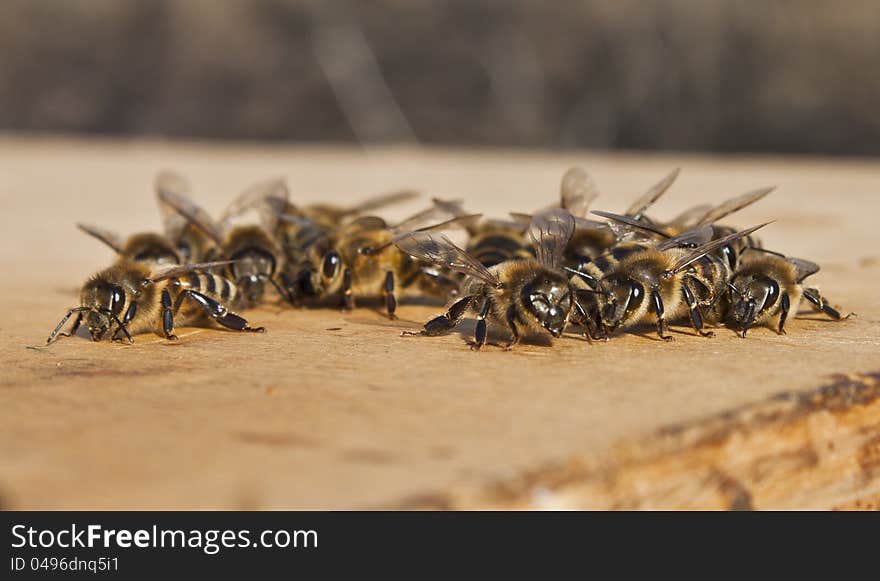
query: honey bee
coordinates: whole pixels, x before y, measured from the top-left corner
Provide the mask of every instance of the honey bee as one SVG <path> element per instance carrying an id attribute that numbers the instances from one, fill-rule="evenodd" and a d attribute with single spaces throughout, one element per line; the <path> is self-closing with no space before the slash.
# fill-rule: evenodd
<path id="1" fill-rule="evenodd" d="M 167 340 L 178 340 L 174 334 L 175 318 L 186 323 L 198 322 L 206 317 L 224 327 L 238 331 L 263 332 L 264 327 L 251 328 L 247 320 L 228 310 L 224 303 L 235 302 L 237 290 L 229 280 L 206 271 L 227 264 L 223 262 L 159 266 L 122 258 L 112 266 L 95 274 L 81 287 L 80 306 L 70 309 L 48 337 L 48 345 L 58 336 L 74 336 L 84 320 L 93 341 L 99 341 L 110 335 L 111 341 L 126 339 L 133 344 L 132 334 L 150 330 L 161 331 Z M 76 317 L 69 333 L 59 333 L 74 313 Z"/>
<path id="2" fill-rule="evenodd" d="M 566 248 L 562 263 L 569 268 L 580 269 L 581 265 L 606 252 L 612 247 L 634 233 L 628 231 L 624 237 L 607 223 L 587 218 L 587 213 L 591 204 L 599 195 L 598 187 L 590 175 L 580 167 L 573 167 L 564 174 L 561 182 L 559 207 L 568 210 L 575 218 L 575 230 Z M 654 223 L 645 214 L 670 188 L 680 173 L 678 167 L 651 187 L 631 204 L 624 215 L 634 221 L 647 224 Z M 528 224 L 531 215 L 512 213 L 513 218 L 521 223 Z"/>
<path id="3" fill-rule="evenodd" d="M 210 223 L 211 219 L 207 213 L 192 202 L 190 185 L 181 175 L 168 171 L 163 171 L 155 178 L 155 189 L 166 238 L 175 246 L 184 263 L 199 263 L 213 260 L 218 254 L 217 243 L 201 224 Z M 199 218 L 195 221 L 187 219 L 177 208 L 187 208 L 189 213 Z"/>
<path id="4" fill-rule="evenodd" d="M 254 205 L 260 207 L 268 228 L 273 228 L 275 237 L 282 249 L 285 256 L 285 265 L 279 277 L 290 299 L 294 304 L 298 304 L 302 298 L 316 294 L 310 283 L 314 273 L 311 263 L 310 249 L 320 241 L 328 238 L 346 222 L 361 214 L 390 205 L 407 201 L 417 197 L 418 193 L 411 191 L 401 191 L 369 198 L 349 207 L 343 207 L 325 204 L 316 204 L 299 207 L 290 202 L 286 196 L 266 192 L 265 197 L 251 201 Z"/>
<path id="5" fill-rule="evenodd" d="M 591 330 L 600 326 L 606 336 L 617 329 L 629 327 L 645 321 L 655 320 L 658 334 L 663 340 L 670 341 L 674 338 L 669 334 L 669 323 L 689 313 L 691 325 L 701 336 L 712 336 L 713 332 L 704 332 L 703 311 L 714 307 L 726 293 L 732 270 L 727 261 L 715 252 L 721 248 L 749 235 L 767 224 L 762 224 L 713 240 L 713 228 L 707 225 L 693 231 L 655 243 L 644 242 L 619 245 L 610 252 L 587 264 L 584 271 L 567 269 L 581 280 L 578 287 L 593 295 L 595 301 L 584 309 L 588 314 Z M 643 224 L 641 227 L 663 235 L 661 230 Z M 625 218 L 603 213 L 620 221 Z"/>
<path id="6" fill-rule="evenodd" d="M 393 243 L 403 251 L 416 258 L 459 272 L 467 277 L 462 294 L 449 308 L 445 314 L 428 321 L 420 331 L 402 333 L 406 335 L 436 336 L 448 333 L 459 324 L 469 311 L 477 316 L 477 324 L 472 349 L 479 350 L 487 343 L 488 319 L 503 326 L 512 334 L 512 340 L 504 348 L 512 349 L 526 332 L 544 332 L 559 338 L 570 320 L 577 320 L 575 289 L 559 266 L 566 246 L 575 228 L 574 218 L 564 209 L 551 209 L 535 214 L 529 227 L 529 234 L 536 252 L 536 257 L 511 260 L 487 267 L 443 235 L 436 235 L 430 232 L 412 232 L 396 237 Z"/>
<path id="7" fill-rule="evenodd" d="M 240 300 L 248 307 L 262 302 L 267 284 L 271 285 L 283 299 L 289 300 L 289 296 L 278 282 L 284 266 L 284 254 L 273 234 L 276 226 L 274 214 L 263 207 L 262 201 L 268 198 L 287 198 L 287 187 L 283 180 L 277 179 L 258 183 L 247 189 L 228 206 L 218 222 L 213 221 L 207 213 L 185 196 L 171 195 L 160 189 L 160 196 L 165 203 L 210 239 L 217 248 L 215 258 L 227 261 L 226 276 L 235 282 L 240 291 Z M 259 219 L 254 223 L 241 223 L 240 218 L 250 210 L 257 211 Z"/>
<path id="8" fill-rule="evenodd" d="M 362 216 L 341 226 L 330 235 L 319 240 L 309 247 L 309 279 L 306 290 L 315 297 L 322 298 L 339 295 L 344 310 L 354 309 L 356 296 L 367 297 L 381 295 L 389 318 L 394 319 L 397 306 L 396 290 L 418 283 L 421 290 L 437 295 L 454 294 L 458 289 L 457 282 L 449 278 L 441 271 L 416 260 L 399 250 L 393 243 L 393 238 L 401 233 L 413 231 L 416 226 L 447 212 L 440 205 L 414 215 L 396 226 L 390 226 L 384 219 L 374 216 Z M 426 231 L 461 225 L 477 219 L 477 215 L 455 216 L 419 230 Z"/>
<path id="9" fill-rule="evenodd" d="M 792 307 L 796 310 L 802 299 L 807 299 L 815 310 L 822 312 L 834 320 L 843 320 L 850 317 L 851 313 L 844 316 L 836 309 L 830 306 L 817 289 L 804 287 L 804 280 L 821 269 L 818 265 L 809 261 L 791 257 L 763 249 L 750 248 L 743 256 L 741 263 L 729 282 L 729 322 L 741 330 L 741 335 L 744 339 L 748 331 L 753 325 L 770 322 L 776 317 L 776 329 L 779 334 L 785 334 L 785 323 Z"/>

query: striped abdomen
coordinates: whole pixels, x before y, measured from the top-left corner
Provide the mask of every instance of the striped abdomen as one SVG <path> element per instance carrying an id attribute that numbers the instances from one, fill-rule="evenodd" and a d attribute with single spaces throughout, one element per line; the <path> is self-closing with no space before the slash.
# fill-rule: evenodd
<path id="1" fill-rule="evenodd" d="M 187 275 L 179 278 L 173 279 L 172 286 L 182 290 L 192 290 L 208 296 L 226 305 L 230 305 L 235 303 L 238 296 L 238 290 L 235 284 L 228 279 L 220 275 L 211 273 L 191 273 Z"/>
<path id="2" fill-rule="evenodd" d="M 498 232 L 485 235 L 478 235 L 473 238 L 466 249 L 468 253 L 486 267 L 491 267 L 508 261 L 535 258 L 531 248 L 522 235 L 515 233 L 504 233 Z"/>

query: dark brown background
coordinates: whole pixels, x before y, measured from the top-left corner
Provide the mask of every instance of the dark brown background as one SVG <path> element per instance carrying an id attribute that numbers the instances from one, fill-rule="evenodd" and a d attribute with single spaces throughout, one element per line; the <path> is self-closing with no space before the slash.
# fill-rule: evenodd
<path id="1" fill-rule="evenodd" d="M 880 13 L 875 2 L 688 0 L 672 1 L 524 0 L 500 2 L 465 0 L 379 0 L 371 2 L 308 2 L 293 0 L 5 0 L 0 6 L 0 130 L 42 131 L 337 142 L 418 141 L 423 143 L 821 153 L 828 154 L 877 154 L 880 150 Z"/>

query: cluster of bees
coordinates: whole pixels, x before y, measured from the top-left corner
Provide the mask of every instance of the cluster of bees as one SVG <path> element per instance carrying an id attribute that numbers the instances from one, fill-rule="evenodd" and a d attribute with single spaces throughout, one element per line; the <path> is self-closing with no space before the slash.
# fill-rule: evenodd
<path id="1" fill-rule="evenodd" d="M 82 287 L 79 306 L 70 309 L 46 341 L 75 334 L 84 322 L 92 340 L 133 341 L 132 334 L 154 330 L 175 341 L 175 325 L 216 324 L 239 332 L 264 332 L 235 312 L 274 299 L 295 306 L 336 304 L 351 310 L 357 298 L 381 298 L 388 317 L 395 318 L 399 292 L 417 293 L 449 301 L 446 313 L 403 335 L 435 336 L 451 332 L 469 313 L 477 319 L 472 349 L 479 349 L 487 343 L 489 322 L 507 331 L 510 340 L 501 346 L 509 350 L 528 334 L 546 333 L 559 338 L 569 326 L 579 329 L 588 340 L 605 340 L 616 331 L 651 323 L 661 338 L 671 342 L 670 324 L 687 323 L 701 336 L 712 336 L 706 325 L 729 325 L 745 336 L 750 328 L 763 323 L 784 334 L 786 320 L 804 298 L 817 310 L 838 321 L 845 317 L 804 281 L 819 270 L 818 265 L 764 248 L 754 233 L 769 223 L 739 229 L 720 223 L 731 215 L 765 197 L 773 188 L 755 190 L 715 205 L 699 205 L 666 222 L 649 216 L 649 211 L 679 176 L 676 169 L 636 200 L 622 215 L 588 209 L 599 194 L 594 182 L 580 167 L 564 174 L 558 203 L 532 214 L 511 214 L 509 219 L 490 219 L 466 212 L 459 201 L 434 199 L 428 208 L 395 225 L 373 214 L 376 210 L 417 197 L 406 190 L 372 198 L 351 207 L 294 204 L 283 179 L 261 182 L 245 190 L 217 220 L 193 201 L 189 183 L 178 175 L 163 171 L 154 182 L 165 233 L 140 233 L 124 239 L 102 228 L 79 224 L 80 229 L 111 247 L 119 255 L 114 264 L 92 276 Z M 443 233 L 447 229 L 465 230 L 468 239 L 462 248 Z M 61 330 L 76 316 L 68 333 Z"/>

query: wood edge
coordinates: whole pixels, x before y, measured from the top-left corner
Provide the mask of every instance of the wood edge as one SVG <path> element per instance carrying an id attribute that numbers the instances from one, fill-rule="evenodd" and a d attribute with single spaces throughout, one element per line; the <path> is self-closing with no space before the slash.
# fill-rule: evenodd
<path id="1" fill-rule="evenodd" d="M 443 491 L 408 498 L 383 508 L 405 509 L 472 510 L 495 509 L 722 509 L 880 509 L 880 370 L 861 374 L 832 375 L 827 383 L 811 391 L 789 391 L 714 416 L 662 428 L 649 437 L 618 444 L 603 458 L 593 461 L 580 458 L 544 465 L 510 478 L 485 484 L 456 486 Z"/>

